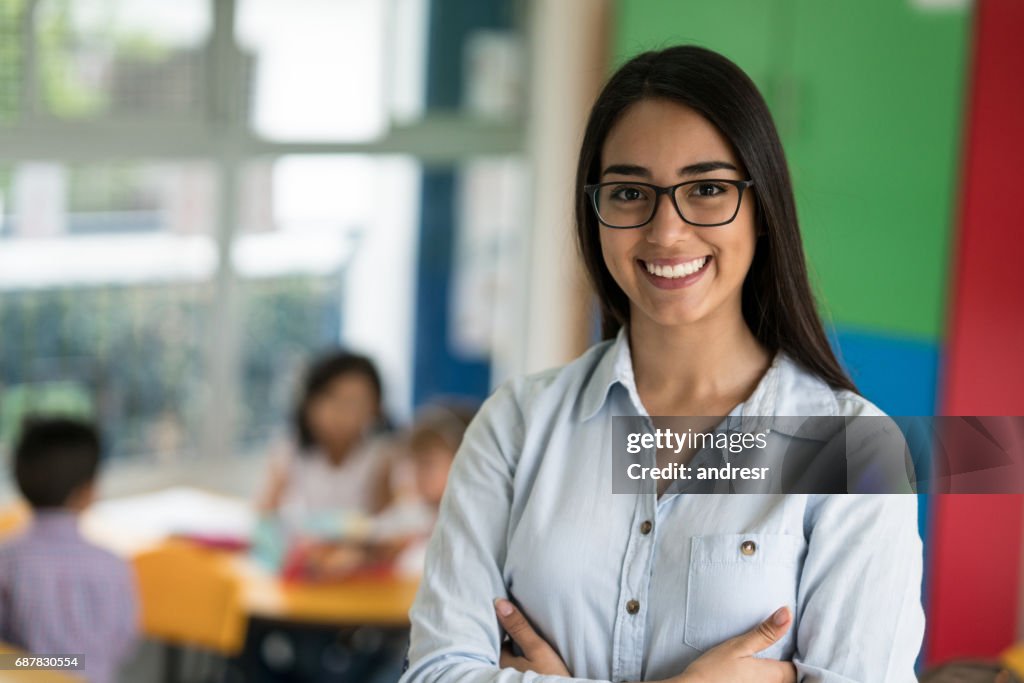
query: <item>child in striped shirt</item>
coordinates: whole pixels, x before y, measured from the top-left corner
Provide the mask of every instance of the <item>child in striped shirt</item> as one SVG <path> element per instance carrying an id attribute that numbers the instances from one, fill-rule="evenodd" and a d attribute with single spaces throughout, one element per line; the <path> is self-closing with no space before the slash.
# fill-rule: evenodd
<path id="1" fill-rule="evenodd" d="M 51 418 L 28 421 L 15 449 L 13 461 L 14 477 L 22 494 L 34 511 L 26 532 L 0 547 L 0 639 L 36 655 L 81 655 L 85 678 L 94 683 L 112 683 L 123 660 L 130 654 L 138 632 L 138 607 L 134 578 L 129 566 L 116 556 L 85 541 L 78 531 L 78 515 L 92 502 L 101 446 L 96 430 L 88 424 L 70 419 Z"/>

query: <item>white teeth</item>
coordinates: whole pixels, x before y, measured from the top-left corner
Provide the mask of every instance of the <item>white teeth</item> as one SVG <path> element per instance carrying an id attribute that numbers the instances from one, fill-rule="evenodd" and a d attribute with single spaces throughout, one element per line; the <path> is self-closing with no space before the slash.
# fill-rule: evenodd
<path id="1" fill-rule="evenodd" d="M 709 261 L 710 257 L 704 257 L 672 266 L 664 266 L 646 263 L 646 267 L 648 272 L 656 276 L 672 279 L 688 276 L 700 270 Z"/>

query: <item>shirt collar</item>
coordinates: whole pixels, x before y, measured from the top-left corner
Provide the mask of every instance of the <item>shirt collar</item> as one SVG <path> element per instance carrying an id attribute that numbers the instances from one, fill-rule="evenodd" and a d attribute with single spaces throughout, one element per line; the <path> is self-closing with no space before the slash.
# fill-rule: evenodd
<path id="1" fill-rule="evenodd" d="M 33 511 L 33 516 L 28 532 L 37 537 L 41 536 L 54 539 L 78 538 L 79 534 L 78 527 L 78 515 L 72 511 L 64 509 L 42 509 Z"/>
<path id="2" fill-rule="evenodd" d="M 833 390 L 818 376 L 805 369 L 787 354 L 780 351 L 775 356 L 769 368 L 749 398 L 732 412 L 731 416 L 767 417 L 836 415 L 837 403 Z M 607 345 L 583 389 L 581 405 L 581 418 L 587 421 L 606 405 L 612 387 L 619 383 L 628 392 L 638 413 L 646 414 L 637 392 L 630 352 L 627 329 L 624 325 L 619 330 L 614 340 Z M 783 420 L 771 425 L 784 433 L 790 433 L 793 420 Z"/>
<path id="3" fill-rule="evenodd" d="M 581 403 L 581 419 L 588 420 L 604 407 L 611 389 L 616 384 L 634 386 L 632 366 L 626 327 L 622 325 L 613 341 L 605 342 L 606 348 L 602 353 L 589 379 L 584 386 Z"/>

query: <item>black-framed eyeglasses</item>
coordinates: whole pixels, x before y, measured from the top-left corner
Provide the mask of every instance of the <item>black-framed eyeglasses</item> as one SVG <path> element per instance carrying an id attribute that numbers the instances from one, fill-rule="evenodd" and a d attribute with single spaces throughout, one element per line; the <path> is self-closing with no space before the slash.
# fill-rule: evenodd
<path id="1" fill-rule="evenodd" d="M 700 227 L 713 227 L 725 225 L 732 222 L 738 214 L 744 191 L 755 183 L 750 180 L 701 179 L 664 187 L 642 182 L 617 181 L 586 185 L 583 190 L 588 194 L 599 221 L 607 227 L 621 229 L 642 227 L 654 218 L 661 195 L 669 195 L 678 214 L 685 223 Z"/>

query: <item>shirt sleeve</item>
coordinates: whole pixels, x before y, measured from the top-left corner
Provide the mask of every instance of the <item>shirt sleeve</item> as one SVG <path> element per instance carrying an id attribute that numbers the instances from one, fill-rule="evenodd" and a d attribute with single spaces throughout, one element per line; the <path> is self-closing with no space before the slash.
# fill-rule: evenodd
<path id="1" fill-rule="evenodd" d="M 0 543 L 0 641 L 10 642 L 12 640 L 11 635 L 10 614 L 12 610 L 10 595 L 10 588 L 8 578 L 11 572 L 9 565 L 9 555 L 8 548 Z"/>
<path id="2" fill-rule="evenodd" d="M 917 529 L 917 496 L 912 494 L 870 495 L 848 495 L 814 496 L 808 507 L 804 525 L 809 541 L 799 587 L 797 649 L 793 660 L 801 683 L 917 683 L 914 666 L 922 642 L 925 622 L 921 601 L 922 545 Z"/>
<path id="3" fill-rule="evenodd" d="M 905 437 L 894 421 L 886 415 L 869 415 L 857 416 L 848 422 L 845 429 L 847 445 L 848 473 L 848 491 L 854 493 L 910 494 L 915 492 L 917 479 L 912 455 Z"/>
<path id="4" fill-rule="evenodd" d="M 493 606 L 493 599 L 507 596 L 501 569 L 505 563 L 516 461 L 523 442 L 523 418 L 510 384 L 505 385 L 486 401 L 467 431 L 452 467 L 437 523 L 428 548 L 423 579 L 412 610 L 409 666 L 400 683 L 565 683 L 573 679 L 498 668 L 501 634 Z"/>
<path id="5" fill-rule="evenodd" d="M 141 613 L 137 587 L 134 573 L 128 565 L 122 563 L 120 572 L 122 576 L 121 589 L 115 597 L 112 603 L 118 605 L 112 630 L 112 649 L 115 654 L 115 660 L 121 664 L 131 655 L 138 641 L 140 630 Z"/>

